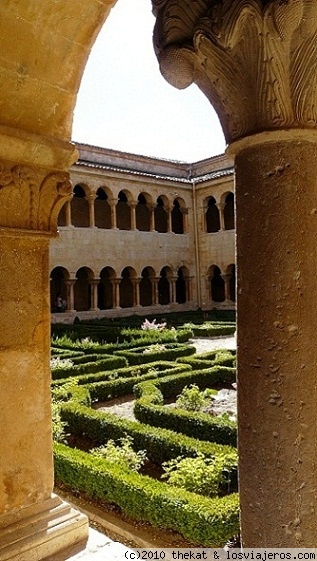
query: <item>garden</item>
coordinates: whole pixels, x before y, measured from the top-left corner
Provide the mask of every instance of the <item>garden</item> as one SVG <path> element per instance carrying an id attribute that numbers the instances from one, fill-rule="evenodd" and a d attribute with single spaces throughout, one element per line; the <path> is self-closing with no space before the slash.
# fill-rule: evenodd
<path id="1" fill-rule="evenodd" d="M 239 506 L 237 488 L 236 420 L 231 411 L 218 410 L 220 392 L 235 393 L 235 351 L 223 349 L 197 353 L 191 338 L 231 335 L 235 332 L 235 321 L 203 319 L 200 323 L 192 318 L 169 318 L 135 319 L 131 322 L 109 324 L 101 321 L 77 323 L 71 326 L 54 326 L 52 330 L 51 364 L 52 376 L 54 452 L 56 485 L 84 495 L 97 504 L 116 509 L 129 519 L 178 533 L 194 547 L 221 547 L 239 533 Z M 119 403 L 124 413 L 119 415 L 116 407 Z"/>

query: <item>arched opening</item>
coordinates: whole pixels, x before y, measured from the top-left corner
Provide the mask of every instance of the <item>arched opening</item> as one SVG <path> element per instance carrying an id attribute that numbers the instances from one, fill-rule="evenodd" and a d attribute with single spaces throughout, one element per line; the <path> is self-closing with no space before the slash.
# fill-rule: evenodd
<path id="1" fill-rule="evenodd" d="M 169 278 L 171 275 L 171 271 L 169 267 L 163 267 L 160 273 L 160 278 L 158 284 L 158 298 L 159 304 L 164 305 L 168 305 L 170 302 L 170 285 Z"/>
<path id="2" fill-rule="evenodd" d="M 100 281 L 98 285 L 98 307 L 101 310 L 114 308 L 114 301 L 113 286 L 112 279 L 115 278 L 115 274 L 114 270 L 110 267 L 106 267 L 101 270 L 100 275 Z"/>
<path id="3" fill-rule="evenodd" d="M 227 274 L 229 274 L 229 299 L 233 302 L 237 301 L 236 300 L 236 281 L 235 264 L 230 264 L 227 268 Z"/>
<path id="4" fill-rule="evenodd" d="M 82 267 L 77 271 L 76 276 L 76 280 L 74 286 L 74 309 L 77 311 L 88 311 L 91 307 L 91 286 L 89 282 L 93 277 L 93 273 L 90 269 L 86 267 Z"/>
<path id="5" fill-rule="evenodd" d="M 150 225 L 151 219 L 151 213 L 150 209 L 148 205 L 148 201 L 145 194 L 141 193 L 138 197 L 138 202 L 136 208 L 136 228 L 141 231 L 150 231 L 151 223 Z"/>
<path id="6" fill-rule="evenodd" d="M 71 201 L 71 215 L 72 225 L 76 227 L 87 228 L 90 226 L 89 213 L 89 204 L 86 198 L 86 193 L 84 188 L 80 185 L 75 185 L 74 190 L 73 198 Z"/>
<path id="7" fill-rule="evenodd" d="M 186 303 L 187 299 L 186 280 L 186 276 L 187 276 L 185 267 L 180 267 L 177 272 L 176 287 L 176 301 L 179 305 L 180 304 Z"/>
<path id="8" fill-rule="evenodd" d="M 97 190 L 97 196 L 94 202 L 95 208 L 95 226 L 99 228 L 107 229 L 111 229 L 111 208 L 108 201 L 108 195 L 102 187 Z"/>
<path id="9" fill-rule="evenodd" d="M 154 210 L 155 230 L 160 233 L 166 233 L 168 230 L 168 212 L 165 207 L 164 200 L 162 196 L 157 197 L 157 203 L 155 208 Z"/>
<path id="10" fill-rule="evenodd" d="M 219 231 L 220 229 L 220 220 L 219 211 L 216 205 L 216 201 L 214 197 L 209 197 L 207 205 L 207 208 L 205 216 L 206 222 L 206 232 L 209 233 L 214 233 Z"/>
<path id="11" fill-rule="evenodd" d="M 151 267 L 147 267 L 142 270 L 141 277 L 139 288 L 140 292 L 140 306 L 151 306 L 153 303 L 153 285 L 151 280 L 154 276 L 154 271 Z"/>
<path id="12" fill-rule="evenodd" d="M 214 302 L 223 302 L 225 299 L 225 284 L 223 279 L 221 276 L 221 272 L 219 266 L 213 265 L 210 270 L 211 290 L 211 300 Z"/>
<path id="13" fill-rule="evenodd" d="M 122 270 L 121 276 L 121 280 L 119 285 L 120 303 L 120 307 L 124 308 L 133 307 L 134 305 L 134 288 L 133 283 L 131 279 L 136 277 L 135 272 L 131 267 L 127 267 Z"/>
<path id="14" fill-rule="evenodd" d="M 232 230 L 235 228 L 234 207 L 234 196 L 231 192 L 226 196 L 225 200 L 224 213 L 224 224 L 225 230 Z"/>
<path id="15" fill-rule="evenodd" d="M 67 270 L 63 267 L 57 267 L 52 270 L 50 277 L 51 281 L 50 286 L 50 292 L 51 312 L 61 312 L 66 310 L 67 306 L 67 289 L 66 280 L 69 279 L 69 274 Z"/>
<path id="16" fill-rule="evenodd" d="M 176 234 L 183 234 L 184 232 L 184 225 L 183 214 L 181 210 L 181 206 L 179 200 L 175 199 L 173 204 L 173 208 L 171 214 L 172 227 L 172 231 Z"/>
<path id="17" fill-rule="evenodd" d="M 128 197 L 124 191 L 120 191 L 118 195 L 118 201 L 116 207 L 116 217 L 117 225 L 118 229 L 123 230 L 131 230 L 131 211 L 130 207 L 128 203 Z"/>

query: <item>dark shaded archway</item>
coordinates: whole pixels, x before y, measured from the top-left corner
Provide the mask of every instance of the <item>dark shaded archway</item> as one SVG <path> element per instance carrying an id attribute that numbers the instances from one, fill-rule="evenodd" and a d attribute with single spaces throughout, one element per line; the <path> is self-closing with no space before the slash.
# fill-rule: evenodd
<path id="1" fill-rule="evenodd" d="M 63 308 L 66 309 L 67 295 L 67 287 L 66 282 L 69 278 L 69 273 L 66 268 L 62 267 L 56 267 L 51 271 L 50 280 L 51 278 L 50 289 L 50 293 L 51 311 L 54 312 L 61 311 L 57 309 L 57 296 L 61 297 L 63 304 Z"/>
<path id="2" fill-rule="evenodd" d="M 216 201 L 214 197 L 209 197 L 207 205 L 207 209 L 205 214 L 206 228 L 206 232 L 209 233 L 215 233 L 219 231 L 220 229 L 220 220 L 219 211 L 216 205 Z"/>
<path id="3" fill-rule="evenodd" d="M 158 284 L 158 300 L 159 304 L 164 305 L 168 305 L 170 302 L 171 297 L 170 292 L 170 285 L 169 278 L 171 275 L 171 269 L 168 267 L 163 267 L 160 273 L 160 278 Z"/>
<path id="4" fill-rule="evenodd" d="M 210 268 L 211 294 L 211 300 L 214 302 L 221 302 L 225 301 L 225 285 L 224 281 L 221 276 L 221 272 L 219 266 L 214 265 Z"/>
<path id="5" fill-rule="evenodd" d="M 133 283 L 131 279 L 136 277 L 136 274 L 133 268 L 127 267 L 122 270 L 121 276 L 121 280 L 119 285 L 120 303 L 120 307 L 124 308 L 133 307 L 134 305 L 134 287 Z"/>
<path id="6" fill-rule="evenodd" d="M 147 267 L 143 269 L 141 274 L 141 278 L 139 286 L 140 294 L 140 306 L 149 306 L 153 305 L 153 288 L 152 279 L 155 275 L 154 271 L 151 267 Z"/>
<path id="7" fill-rule="evenodd" d="M 73 198 L 71 201 L 71 217 L 72 225 L 76 227 L 84 228 L 88 228 L 90 226 L 89 213 L 89 204 L 86 198 L 86 192 L 83 186 L 77 184 L 74 188 L 74 193 Z"/>
<path id="8" fill-rule="evenodd" d="M 101 310 L 114 308 L 114 299 L 113 286 L 112 279 L 115 278 L 115 271 L 110 267 L 106 267 L 101 270 L 100 275 L 100 281 L 98 285 L 98 308 Z"/>
<path id="9" fill-rule="evenodd" d="M 164 197 L 160 196 L 157 198 L 157 202 L 156 206 L 154 210 L 155 230 L 160 233 L 166 233 L 168 230 L 168 212 L 166 209 Z"/>
<path id="10" fill-rule="evenodd" d="M 151 213 L 148 202 L 147 195 L 141 192 L 138 197 L 138 202 L 136 208 L 136 228 L 141 231 L 150 231 L 151 227 Z"/>
<path id="11" fill-rule="evenodd" d="M 102 187 L 97 190 L 97 196 L 94 203 L 95 207 L 95 226 L 99 228 L 107 229 L 111 229 L 111 208 L 108 201 L 108 196 L 106 192 Z"/>
<path id="12" fill-rule="evenodd" d="M 116 220 L 118 229 L 123 230 L 131 230 L 131 211 L 130 207 L 128 203 L 128 196 L 124 191 L 120 191 L 118 195 L 118 201 L 116 207 Z"/>
<path id="13" fill-rule="evenodd" d="M 77 311 L 88 311 L 91 307 L 91 286 L 89 282 L 93 277 L 93 273 L 90 269 L 86 267 L 82 267 L 77 271 L 76 276 L 76 281 L 74 285 L 74 309 Z"/>

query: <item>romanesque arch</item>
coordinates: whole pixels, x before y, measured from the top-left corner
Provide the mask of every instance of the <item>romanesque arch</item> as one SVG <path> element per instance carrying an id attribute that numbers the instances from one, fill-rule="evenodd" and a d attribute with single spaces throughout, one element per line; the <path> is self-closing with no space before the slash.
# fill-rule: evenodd
<path id="1" fill-rule="evenodd" d="M 95 222 L 95 226 L 99 228 L 107 229 L 111 229 L 111 207 L 109 203 L 109 195 L 106 188 L 102 187 L 99 187 L 96 193 L 96 198 L 94 202 Z"/>

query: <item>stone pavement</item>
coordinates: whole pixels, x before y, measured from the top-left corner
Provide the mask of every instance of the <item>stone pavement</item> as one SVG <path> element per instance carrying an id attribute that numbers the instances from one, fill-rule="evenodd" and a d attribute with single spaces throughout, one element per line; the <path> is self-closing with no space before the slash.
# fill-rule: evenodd
<path id="1" fill-rule="evenodd" d="M 79 544 L 60 554 L 56 554 L 52 557 L 47 558 L 45 561 L 125 561 L 125 557 L 124 555 L 128 548 L 120 543 L 112 540 L 107 536 L 90 527 L 89 530 L 89 536 L 87 544 Z"/>

